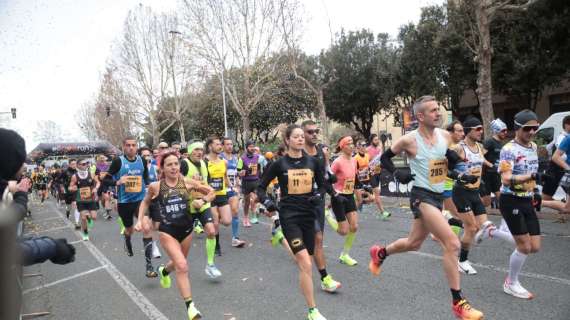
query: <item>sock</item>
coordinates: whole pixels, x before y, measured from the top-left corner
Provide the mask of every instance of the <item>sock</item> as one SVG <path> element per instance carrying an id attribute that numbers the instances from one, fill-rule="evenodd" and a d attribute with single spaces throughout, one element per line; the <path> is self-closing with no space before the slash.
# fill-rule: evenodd
<path id="1" fill-rule="evenodd" d="M 185 303 L 186 307 L 187 310 L 192 302 L 192 298 L 190 297 L 188 298 L 184 298 Z"/>
<path id="2" fill-rule="evenodd" d="M 206 245 L 207 261 L 208 265 L 213 265 L 214 263 L 215 248 L 216 244 L 216 240 L 214 237 L 213 239 L 207 238 L 206 241 Z"/>
<path id="3" fill-rule="evenodd" d="M 378 252 L 378 258 L 379 256 L 380 260 L 382 260 L 387 259 L 385 258 L 389 255 L 388 254 L 385 247 L 382 247 Z"/>
<path id="4" fill-rule="evenodd" d="M 66 216 L 68 220 L 70 216 L 70 211 L 68 210 L 66 210 Z"/>
<path id="5" fill-rule="evenodd" d="M 527 255 L 519 252 L 516 248 L 511 255 L 510 258 L 509 268 L 509 272 L 508 276 L 511 283 L 515 283 L 518 282 L 518 276 L 522 268 L 527 257 Z"/>
<path id="6" fill-rule="evenodd" d="M 239 238 L 239 217 L 235 216 L 237 217 L 232 217 L 231 228 L 232 226 L 232 237 L 235 238 Z"/>
<path id="7" fill-rule="evenodd" d="M 468 258 L 468 256 L 469 250 L 462 247 L 460 252 L 459 261 L 459 262 L 463 262 L 467 260 Z"/>
<path id="8" fill-rule="evenodd" d="M 355 237 L 356 234 L 352 232 L 349 232 L 346 237 L 344 246 L 343 253 L 344 254 L 348 255 L 351 248 L 352 248 Z"/>
<path id="9" fill-rule="evenodd" d="M 147 264 L 151 264 L 152 254 L 152 238 L 142 238 L 145 255 L 145 259 Z"/>
<path id="10" fill-rule="evenodd" d="M 220 233 L 216 234 L 215 239 L 216 237 L 216 244 L 215 248 L 216 250 L 220 250 L 219 239 L 219 234 Z"/>
<path id="11" fill-rule="evenodd" d="M 79 223 L 80 215 L 79 211 L 76 209 L 74 213 L 76 225 L 77 224 Z"/>
<path id="12" fill-rule="evenodd" d="M 327 221 L 333 230 L 337 231 L 338 229 L 338 223 L 334 215 L 325 215 Z"/>
<path id="13" fill-rule="evenodd" d="M 500 229 L 496 229 L 489 231 L 490 233 L 490 237 L 493 238 L 501 239 L 501 240 L 505 241 L 514 245 L 515 243 L 515 241 L 511 233 L 507 231 Z"/>
<path id="14" fill-rule="evenodd" d="M 111 209 L 106 209 L 107 216 L 108 215 L 110 215 L 111 211 Z"/>
<path id="15" fill-rule="evenodd" d="M 451 291 L 453 303 L 455 304 L 459 301 L 463 299 L 461 294 L 461 290 L 460 289 L 458 290 L 450 289 Z"/>
<path id="16" fill-rule="evenodd" d="M 314 312 L 316 309 L 316 307 L 310 307 L 309 309 L 309 313 Z"/>
<path id="17" fill-rule="evenodd" d="M 164 277 L 165 275 L 165 277 L 169 275 L 170 272 L 168 271 L 166 267 L 165 266 L 162 270 L 162 272 L 161 272 Z"/>
<path id="18" fill-rule="evenodd" d="M 325 268 L 321 270 L 318 270 L 321 276 L 321 280 L 323 280 L 328 274 L 326 270 L 326 268 Z"/>
<path id="19" fill-rule="evenodd" d="M 83 230 L 83 233 L 86 235 L 88 235 L 88 229 L 87 228 Z"/>

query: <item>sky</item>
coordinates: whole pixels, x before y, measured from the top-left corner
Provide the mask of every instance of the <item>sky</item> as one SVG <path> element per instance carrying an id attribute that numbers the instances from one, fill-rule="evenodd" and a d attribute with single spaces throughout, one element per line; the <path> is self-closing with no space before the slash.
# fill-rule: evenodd
<path id="1" fill-rule="evenodd" d="M 0 126 L 12 128 L 25 136 L 28 152 L 38 144 L 33 134 L 38 121 L 53 120 L 61 126 L 68 140 L 86 141 L 76 122 L 76 115 L 79 108 L 95 96 L 100 83 L 105 64 L 111 53 L 111 49 L 121 35 L 123 22 L 129 10 L 139 4 L 148 5 L 156 11 L 171 11 L 177 7 L 177 0 L 0 0 L 0 112 L 10 111 L 12 107 L 17 108 L 17 120 L 12 120 L 9 115 L 0 114 Z M 339 32 L 342 28 L 349 30 L 370 29 L 375 33 L 384 32 L 395 38 L 401 25 L 418 21 L 422 7 L 443 2 L 443 0 L 303 0 L 306 24 L 302 47 L 307 53 L 316 54 L 330 45 L 331 35 Z"/>

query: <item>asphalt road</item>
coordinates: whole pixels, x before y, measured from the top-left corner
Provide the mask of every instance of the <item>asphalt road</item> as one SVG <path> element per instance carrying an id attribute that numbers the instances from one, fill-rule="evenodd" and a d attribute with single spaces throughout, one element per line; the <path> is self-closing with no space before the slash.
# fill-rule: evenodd
<path id="1" fill-rule="evenodd" d="M 144 258 L 140 234 L 133 237 L 135 257 L 127 257 L 123 250 L 123 243 L 116 221 L 96 221 L 89 243 L 83 241 L 52 200 L 42 206 L 32 203 L 33 216 L 27 223 L 27 233 L 66 238 L 77 247 L 76 262 L 63 266 L 55 265 L 50 262 L 26 268 L 24 282 L 25 313 L 49 312 L 43 319 L 187 319 L 183 303 L 176 288 L 174 274 L 171 289 L 162 289 L 157 279 L 147 279 L 144 274 Z M 379 278 L 372 277 L 367 268 L 369 246 L 374 243 L 387 243 L 408 234 L 412 217 L 405 205 L 406 199 L 402 199 L 403 208 L 393 199 L 388 209 L 394 214 L 389 221 L 378 220 L 372 215 L 373 207 L 368 205 L 360 216 L 360 227 L 351 256 L 360 262 L 355 268 L 342 265 L 337 260 L 344 240 L 327 226 L 325 241 L 328 270 L 343 286 L 335 295 L 320 291 L 318 272 L 313 273 L 317 305 L 322 314 L 329 319 L 454 319 L 450 309 L 450 293 L 441 268 L 440 249 L 437 243 L 428 239 L 419 252 L 391 256 L 386 262 Z M 231 229 L 222 227 L 221 235 L 223 255 L 215 260 L 223 275 L 219 281 L 213 282 L 204 274 L 205 258 L 204 235 L 195 236 L 188 260 L 194 301 L 206 319 L 304 319 L 307 309 L 298 287 L 297 267 L 285 251 L 271 246 L 269 220 L 264 219 L 261 224 L 241 230 L 241 237 L 249 243 L 243 249 L 230 247 Z M 483 311 L 487 319 L 570 319 L 570 224 L 561 224 L 542 219 L 541 226 L 544 233 L 542 251 L 528 258 L 520 282 L 535 295 L 535 300 L 523 301 L 504 294 L 502 288 L 512 248 L 499 240 L 487 240 L 472 250 L 470 259 L 480 274 L 472 276 L 462 276 L 463 291 L 474 307 Z M 155 265 L 167 261 L 163 252 L 163 258 L 154 260 Z M 498 221 L 498 217 L 492 215 L 491 220 Z"/>

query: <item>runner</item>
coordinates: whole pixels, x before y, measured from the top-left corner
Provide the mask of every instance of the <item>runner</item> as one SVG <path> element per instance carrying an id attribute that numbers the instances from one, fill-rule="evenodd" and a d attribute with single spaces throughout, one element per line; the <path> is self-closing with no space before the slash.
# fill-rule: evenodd
<path id="1" fill-rule="evenodd" d="M 39 193 L 41 206 L 42 206 L 46 198 L 47 200 L 48 194 L 48 185 L 50 181 L 50 177 L 48 173 L 45 169 L 44 165 L 40 164 L 38 168 L 38 172 L 35 176 L 35 182 L 37 186 L 37 189 Z"/>
<path id="2" fill-rule="evenodd" d="M 568 194 L 570 194 L 570 160 L 568 156 L 570 153 L 570 135 L 567 135 L 559 144 L 552 157 L 551 166 L 556 166 L 560 168 L 563 173 L 562 177 L 560 179 L 559 185 L 563 188 L 567 195 L 566 202 L 554 200 L 550 197 L 544 197 L 547 199 L 542 199 L 541 204 L 542 206 L 551 208 L 559 211 L 560 214 L 570 214 L 570 201 L 568 201 Z M 545 180 L 547 181 L 544 188 L 547 188 L 548 183 L 558 178 L 557 175 L 556 169 L 548 169 L 551 175 L 547 175 Z M 562 216 L 557 222 L 565 223 L 566 219 Z M 549 187 L 549 192 L 554 188 Z"/>
<path id="3" fill-rule="evenodd" d="M 232 217 L 231 226 L 232 224 L 232 246 L 240 248 L 245 246 L 245 242 L 239 239 L 239 197 L 237 163 L 238 165 L 238 156 L 233 153 L 233 142 L 230 138 L 224 137 L 222 142 L 223 144 L 223 153 L 220 155 L 222 159 L 226 160 L 226 174 L 228 179 L 227 188 L 227 192 L 228 202 L 230 206 Z"/>
<path id="4" fill-rule="evenodd" d="M 96 220 L 97 214 L 97 199 L 96 197 L 100 183 L 96 175 L 89 171 L 89 163 L 86 159 L 79 161 L 76 174 L 71 179 L 69 190 L 76 193 L 76 200 L 77 208 L 81 215 L 81 225 L 83 233 L 83 241 L 89 241 L 89 230 L 93 228 L 94 220 Z"/>
<path id="5" fill-rule="evenodd" d="M 380 140 L 376 134 L 371 134 L 370 139 L 370 143 L 366 150 L 368 154 L 370 161 L 370 171 L 372 174 L 370 184 L 372 188 L 374 201 L 379 211 L 380 215 L 378 216 L 384 220 L 388 219 L 392 214 L 384 209 L 380 193 L 381 191 L 380 187 L 381 183 L 381 166 L 379 162 L 381 154 L 383 151 L 381 146 L 380 148 Z"/>
<path id="6" fill-rule="evenodd" d="M 277 176 L 282 195 L 279 205 L 279 220 L 286 239 L 294 254 L 299 270 L 299 284 L 309 309 L 307 320 L 325 320 L 316 307 L 313 290 L 311 256 L 314 250 L 315 234 L 315 207 L 320 205 L 325 189 L 323 171 L 317 160 L 304 154 L 305 139 L 302 128 L 297 125 L 289 125 L 286 130 L 284 140 L 288 147 L 288 154 L 274 162 L 263 177 L 261 182 L 257 188 L 257 197 L 270 213 L 277 211 L 277 206 L 266 196 L 266 189 L 271 181 Z M 316 194 L 312 186 L 315 182 L 318 188 Z"/>
<path id="7" fill-rule="evenodd" d="M 124 233 L 125 249 L 127 256 L 132 257 L 133 253 L 131 238 L 133 231 L 133 218 L 138 215 L 139 206 L 145 195 L 146 189 L 148 182 L 148 168 L 146 164 L 146 160 L 141 158 L 137 153 L 138 148 L 136 139 L 132 137 L 126 137 L 123 141 L 123 151 L 124 155 L 114 158 L 109 169 L 104 181 L 108 186 L 117 186 L 118 196 L 118 203 L 117 207 L 119 216 L 119 222 L 124 228 Z M 149 229 L 143 229 L 143 237 L 142 241 L 145 254 L 146 277 L 156 277 L 157 275 L 152 265 L 152 237 Z"/>
<path id="8" fill-rule="evenodd" d="M 486 151 L 485 158 L 489 163 L 493 164 L 493 168 L 484 167 L 483 180 L 484 184 L 480 190 L 483 201 L 486 207 L 490 206 L 492 202 L 490 196 L 492 192 L 494 195 L 494 204 L 495 208 L 500 195 L 501 180 L 497 170 L 499 161 L 499 155 L 502 147 L 507 136 L 507 126 L 501 119 L 497 118 L 491 122 L 490 126 L 493 133 L 492 137 L 484 141 L 483 146 Z"/>
<path id="9" fill-rule="evenodd" d="M 164 174 L 159 181 L 151 183 L 138 211 L 138 221 L 135 228 L 138 232 L 143 229 L 142 223 L 145 213 L 153 201 L 159 204 L 159 216 L 160 222 L 159 226 L 160 242 L 170 259 L 166 265 L 160 265 L 157 269 L 160 279 L 160 283 L 163 288 L 171 288 L 171 279 L 169 275 L 174 270 L 176 274 L 176 283 L 181 296 L 184 300 L 188 318 L 192 320 L 203 317 L 193 302 L 188 267 L 188 254 L 191 246 L 193 223 L 193 217 L 188 214 L 189 193 L 196 190 L 207 193 L 209 189 L 193 179 L 183 178 L 180 174 L 180 164 L 177 153 L 172 151 L 162 154 L 158 164 Z M 201 200 L 196 199 L 189 203 L 195 207 L 202 206 Z"/>
<path id="10" fill-rule="evenodd" d="M 515 139 L 509 142 L 501 149 L 499 167 L 502 183 L 500 201 L 500 211 L 516 241 L 516 247 L 510 257 L 509 270 L 508 276 L 505 280 L 503 287 L 505 293 L 524 299 L 532 299 L 533 295 L 520 284 L 518 276 L 529 254 L 538 252 L 541 246 L 540 225 L 533 204 L 533 197 L 539 196 L 535 185 L 543 183 L 543 174 L 537 172 L 539 164 L 537 152 L 537 145 L 531 140 L 539 127 L 536 114 L 529 110 L 523 110 L 514 116 Z"/>
<path id="11" fill-rule="evenodd" d="M 159 237 L 158 232 L 158 228 L 160 221 L 160 214 L 158 202 L 152 201 L 149 207 L 149 212 L 150 220 L 145 216 L 143 221 L 144 227 L 151 232 L 153 240 L 152 245 L 152 258 L 160 258 L 161 256 L 160 250 L 157 242 Z M 150 148 L 146 147 L 143 147 L 139 149 L 140 156 L 146 161 L 148 174 L 148 183 L 156 182 L 159 179 L 158 164 L 152 164 L 152 154 Z"/>
<path id="12" fill-rule="evenodd" d="M 358 209 L 361 211 L 363 207 L 363 198 L 365 193 L 372 194 L 372 188 L 370 185 L 370 170 L 369 166 L 370 160 L 369 156 L 367 153 L 367 145 L 365 140 L 360 139 L 356 141 L 357 151 L 354 157 L 356 161 L 357 167 L 357 177 L 355 185 L 356 204 Z"/>
<path id="13" fill-rule="evenodd" d="M 441 213 L 445 178 L 447 174 L 448 166 L 453 168 L 456 162 L 460 160 L 459 156 L 447 148 L 451 138 L 447 132 L 438 128 L 442 119 L 440 108 L 433 96 L 422 96 L 413 104 L 413 112 L 419 124 L 419 128 L 398 139 L 382 156 L 382 167 L 392 173 L 400 183 L 406 184 L 414 180 L 414 184 L 410 197 L 410 207 L 415 218 L 408 237 L 397 240 L 385 247 L 377 245 L 372 246 L 370 250 L 371 260 L 369 264 L 370 271 L 375 275 L 380 275 L 381 265 L 389 255 L 419 249 L 430 232 L 439 239 L 443 250 L 443 266 L 449 285 L 452 297 L 452 311 L 459 319 L 483 319 L 483 313 L 474 309 L 462 295 L 460 285 L 460 276 L 457 264 L 457 256 L 460 245 L 458 238 L 451 229 Z M 396 169 L 391 158 L 404 151 L 408 154 L 411 172 Z"/>
<path id="14" fill-rule="evenodd" d="M 465 134 L 465 138 L 453 149 L 465 161 L 460 161 L 449 175 L 457 180 L 453 188 L 452 199 L 457 209 L 460 218 L 463 223 L 464 232 L 461 241 L 461 247 L 458 266 L 460 272 L 470 275 L 474 275 L 478 273 L 472 266 L 468 259 L 469 251 L 474 240 L 479 243 L 484 238 L 498 238 L 514 243 L 510 234 L 501 230 L 497 230 L 494 224 L 488 220 L 486 209 L 479 195 L 479 187 L 481 183 L 480 177 L 482 172 L 483 166 L 492 167 L 494 165 L 486 161 L 484 157 L 485 151 L 480 143 L 483 132 L 483 127 L 480 120 L 470 116 L 464 121 L 463 126 Z M 483 237 L 484 234 L 488 236 Z"/>
<path id="15" fill-rule="evenodd" d="M 243 197 L 243 208 L 244 216 L 243 227 L 251 227 L 252 223 L 257 224 L 258 220 L 253 211 L 251 220 L 250 222 L 249 214 L 251 207 L 256 202 L 250 199 L 252 194 L 254 193 L 259 183 L 260 170 L 259 155 L 255 153 L 255 146 L 253 141 L 248 141 L 246 144 L 246 151 L 242 156 L 238 162 L 237 169 L 241 178 L 241 189 Z"/>
<path id="16" fill-rule="evenodd" d="M 564 164 L 567 161 L 566 150 L 557 153 L 561 143 L 570 132 L 570 116 L 565 116 L 562 122 L 563 130 L 555 140 L 553 144 L 552 157 L 549 163 L 547 171 L 548 176 L 545 183 L 542 193 L 543 200 L 552 200 L 554 195 L 558 189 L 561 179 L 565 172 L 565 168 Z M 555 155 L 558 160 L 559 161 L 555 161 Z"/>
<path id="17" fill-rule="evenodd" d="M 112 219 L 111 213 L 112 209 L 112 205 L 111 201 L 112 199 L 111 192 L 109 187 L 102 183 L 101 183 L 99 187 L 97 195 L 99 200 L 100 200 L 101 204 L 105 211 L 104 217 L 107 221 Z M 104 178 L 107 174 L 109 168 L 109 164 L 107 162 L 108 158 L 103 155 L 99 155 L 96 160 L 96 169 L 95 173 L 99 181 L 103 181 Z"/>
<path id="18" fill-rule="evenodd" d="M 345 241 L 343 250 L 339 258 L 340 262 L 348 266 L 353 266 L 357 265 L 357 261 L 350 257 L 349 253 L 354 241 L 358 227 L 358 219 L 357 208 L 354 195 L 354 190 L 357 171 L 357 165 L 356 161 L 352 156 L 354 149 L 353 139 L 349 136 L 344 136 L 339 141 L 337 145 L 337 153 L 341 153 L 333 162 L 330 169 L 336 178 L 336 183 L 333 184 L 333 189 L 331 198 L 331 202 L 334 218 L 329 210 L 326 215 L 326 218 L 332 228 L 340 235 L 345 237 Z"/>
<path id="19" fill-rule="evenodd" d="M 208 187 L 210 191 L 206 194 L 198 192 L 191 192 L 189 202 L 190 206 L 190 210 L 193 220 L 199 220 L 206 232 L 207 238 L 205 242 L 206 249 L 207 263 L 205 269 L 205 273 L 212 279 L 220 278 L 223 275 L 214 263 L 215 250 L 216 244 L 216 233 L 210 204 L 215 198 L 215 191 L 210 187 Z M 194 142 L 188 146 L 189 155 L 189 159 L 184 160 L 188 166 L 188 172 L 186 176 L 190 179 L 198 181 L 205 186 L 208 186 L 208 173 L 207 166 L 203 159 L 204 145 L 200 142 Z M 196 199 L 201 205 L 198 209 L 193 205 Z"/>
<path id="20" fill-rule="evenodd" d="M 81 227 L 79 223 L 80 218 L 80 214 L 77 209 L 76 202 L 76 193 L 68 189 L 70 185 L 72 177 L 76 174 L 77 170 L 77 159 L 70 159 L 68 162 L 68 168 L 65 170 L 63 179 L 65 195 L 66 213 L 68 220 L 70 216 L 70 210 L 74 210 L 75 224 L 75 228 L 78 229 Z"/>
<path id="21" fill-rule="evenodd" d="M 442 212 L 446 218 L 453 232 L 457 235 L 459 235 L 463 228 L 463 224 L 459 217 L 458 211 L 456 206 L 452 199 L 452 196 L 454 184 L 454 180 L 448 177 L 447 176 L 444 184 L 443 201 L 443 206 L 444 210 Z M 451 143 L 448 149 L 456 150 L 458 144 L 462 141 L 465 136 L 464 129 L 460 121 L 456 120 L 448 125 L 446 129 L 449 133 L 451 138 Z"/>
<path id="22" fill-rule="evenodd" d="M 334 292 L 341 287 L 341 283 L 333 279 L 326 269 L 326 260 L 323 247 L 324 237 L 325 215 L 325 194 L 323 193 L 320 203 L 315 208 L 315 213 L 316 217 L 314 226 L 315 230 L 314 261 L 316 267 L 319 272 L 321 280 L 321 289 L 328 292 Z M 301 125 L 304 133 L 305 141 L 304 151 L 316 160 L 321 168 L 323 177 L 327 177 L 326 168 L 328 165 L 328 155 L 324 153 L 320 144 L 318 144 L 320 131 L 315 122 L 311 120 L 306 120 Z"/>
<path id="23" fill-rule="evenodd" d="M 208 174 L 208 184 L 215 190 L 215 198 L 212 202 L 211 212 L 214 219 L 214 222 L 216 241 L 215 251 L 216 255 L 221 256 L 221 250 L 219 236 L 219 224 L 221 223 L 225 226 L 229 226 L 231 222 L 231 210 L 228 202 L 227 189 L 228 182 L 227 171 L 227 162 L 219 156 L 222 153 L 223 149 L 220 139 L 216 136 L 211 136 L 206 141 L 206 149 L 208 153 L 205 158 Z"/>

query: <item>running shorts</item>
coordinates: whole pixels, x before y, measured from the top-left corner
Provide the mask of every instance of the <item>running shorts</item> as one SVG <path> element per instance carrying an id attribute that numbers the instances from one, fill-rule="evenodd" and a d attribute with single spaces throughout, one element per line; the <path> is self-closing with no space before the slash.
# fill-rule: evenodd
<path id="1" fill-rule="evenodd" d="M 421 203 L 425 203 L 433 206 L 440 210 L 444 209 L 443 208 L 443 200 L 444 198 L 442 193 L 438 193 L 418 187 L 413 186 L 410 195 L 410 206 L 413 215 L 415 219 L 419 219 L 421 215 L 420 206 Z"/>
<path id="2" fill-rule="evenodd" d="M 337 221 L 341 222 L 346 220 L 346 214 L 350 212 L 356 212 L 357 210 L 355 199 L 353 194 L 348 195 L 346 194 L 340 194 L 337 196 L 331 198 L 332 209 Z"/>
<path id="3" fill-rule="evenodd" d="M 512 235 L 521 235 L 528 234 L 532 236 L 540 235 L 541 234 L 539 221 L 537 217 L 535 209 L 532 204 L 532 199 L 527 197 L 520 197 L 508 194 L 502 194 L 499 199 L 500 207 L 500 211 L 507 224 Z"/>
<path id="4" fill-rule="evenodd" d="M 295 254 L 305 249 L 308 251 L 309 255 L 313 255 L 315 243 L 315 218 L 311 215 L 298 215 L 286 217 L 290 215 L 286 212 L 280 212 L 280 222 L 283 233 L 293 253 Z"/>
<path id="5" fill-rule="evenodd" d="M 459 213 L 466 213 L 471 211 L 476 216 L 486 214 L 486 209 L 480 197 L 479 193 L 477 189 L 471 190 L 456 185 L 453 190 L 452 195 L 452 199 Z"/>
<path id="6" fill-rule="evenodd" d="M 138 202 L 126 203 L 118 203 L 117 206 L 118 213 L 122 221 L 125 228 L 129 228 L 133 226 L 133 223 L 134 217 L 138 217 L 138 211 L 141 201 L 136 201 Z"/>

